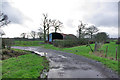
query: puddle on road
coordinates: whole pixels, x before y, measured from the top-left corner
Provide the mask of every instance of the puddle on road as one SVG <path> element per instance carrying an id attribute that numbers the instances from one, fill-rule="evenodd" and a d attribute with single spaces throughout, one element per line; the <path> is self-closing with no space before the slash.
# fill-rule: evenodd
<path id="1" fill-rule="evenodd" d="M 62 55 L 58 55 L 58 57 L 64 58 L 68 58 Z"/>
<path id="2" fill-rule="evenodd" d="M 50 65 L 50 69 L 48 73 L 48 78 L 106 78 L 101 74 L 100 73 L 100 72 L 96 70 L 90 65 L 84 62 L 78 61 L 80 62 L 78 62 L 74 60 L 70 60 L 70 58 L 65 57 L 62 55 L 57 55 L 57 56 L 55 55 L 53 56 L 49 56 Z"/>
<path id="3" fill-rule="evenodd" d="M 88 70 L 90 71 L 83 70 L 78 70 L 80 69 L 76 70 L 72 71 L 74 70 L 68 70 L 54 69 L 50 69 L 49 73 L 48 74 L 48 78 L 103 78 L 103 76 L 98 72 L 94 70 Z M 105 77 L 104 76 L 104 78 L 105 78 Z"/>
<path id="4" fill-rule="evenodd" d="M 44 52 L 33 51 L 35 52 L 35 53 L 41 56 L 46 56 L 48 54 Z"/>
<path id="5" fill-rule="evenodd" d="M 41 56 L 46 56 L 47 58 L 50 62 L 50 69 L 48 73 L 45 72 L 47 71 L 43 71 L 43 75 L 40 76 L 43 77 L 44 77 L 44 73 L 46 75 L 47 73 L 48 78 L 105 78 L 107 77 L 103 76 L 104 75 L 99 72 L 101 71 L 96 70 L 96 68 L 84 62 L 80 61 L 77 60 L 76 62 L 75 57 L 71 57 L 67 56 L 67 57 L 63 55 L 60 55 L 56 53 L 47 53 L 49 54 L 42 52 L 41 51 L 40 53 L 39 48 L 27 47 L 16 47 L 19 49 L 34 51 L 35 53 Z"/>
<path id="6" fill-rule="evenodd" d="M 100 74 L 100 72 L 92 68 L 93 67 L 83 62 L 79 62 L 77 65 L 75 61 L 74 63 L 74 60 L 72 61 L 68 58 L 62 55 L 55 55 L 49 56 L 48 53 L 41 52 L 35 51 L 34 51 L 35 53 L 41 56 L 46 56 L 49 61 L 50 61 L 50 68 L 49 72 L 42 72 L 44 73 L 40 76 L 43 77 L 44 77 L 45 74 L 47 77 L 48 78 L 103 78 L 103 76 L 104 75 Z"/>

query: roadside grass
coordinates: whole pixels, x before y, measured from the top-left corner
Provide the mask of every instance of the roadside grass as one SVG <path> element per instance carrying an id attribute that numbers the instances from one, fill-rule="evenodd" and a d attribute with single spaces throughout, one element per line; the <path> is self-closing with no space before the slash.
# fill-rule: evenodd
<path id="1" fill-rule="evenodd" d="M 73 47 L 69 48 L 62 48 L 54 47 L 53 45 L 49 44 L 45 44 L 40 47 L 42 47 L 47 49 L 51 49 L 55 50 L 62 51 L 75 54 L 77 55 L 84 56 L 86 57 L 100 62 L 107 66 L 107 67 L 112 69 L 118 72 L 119 68 L 118 70 L 118 61 L 112 60 L 102 57 L 97 56 L 93 53 L 91 51 L 89 47 L 86 47 L 86 45 Z M 101 47 L 103 48 L 100 48 L 100 50 L 104 50 L 104 53 L 101 53 L 105 55 L 106 47 L 107 45 L 108 47 L 108 54 L 107 52 L 108 57 L 112 57 L 115 58 L 116 52 L 116 47 L 118 47 L 118 44 L 115 44 L 115 42 L 110 42 L 109 44 L 105 44 Z M 94 49 L 94 45 L 96 44 L 91 44 L 92 49 Z"/>
<path id="2" fill-rule="evenodd" d="M 12 48 L 11 50 L 21 53 L 28 53 L 29 54 L 30 53 L 31 55 L 31 51 L 24 50 L 18 49 L 16 49 Z"/>
<path id="3" fill-rule="evenodd" d="M 22 55 L 17 57 L 13 57 L 2 61 L 2 78 L 36 78 L 40 77 L 40 72 L 41 74 L 42 70 L 46 68 L 48 70 L 49 67 L 47 59 L 45 57 L 41 57 L 35 54 L 33 54 L 29 52 L 27 52 L 29 54 Z M 13 49 L 20 52 L 24 50 Z M 27 51 L 23 51 L 25 52 Z"/>
<path id="4" fill-rule="evenodd" d="M 110 44 L 104 44 L 100 50 L 101 50 L 105 51 L 103 52 L 106 53 L 105 50 L 106 52 L 106 48 L 108 45 L 108 56 L 113 57 L 115 58 L 116 54 L 116 47 L 118 50 L 118 44 L 117 44 L 114 42 L 110 42 Z"/>

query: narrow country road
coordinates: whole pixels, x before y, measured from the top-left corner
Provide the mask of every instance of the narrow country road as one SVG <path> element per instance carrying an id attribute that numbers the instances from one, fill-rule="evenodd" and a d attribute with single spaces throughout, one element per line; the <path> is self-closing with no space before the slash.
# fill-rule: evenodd
<path id="1" fill-rule="evenodd" d="M 68 53 L 60 51 L 53 50 L 40 48 L 41 47 L 16 47 L 18 46 L 14 47 L 16 46 L 12 47 L 13 48 L 15 48 L 25 50 L 36 51 L 40 53 L 46 53 L 46 56 L 50 62 L 50 69 L 48 73 L 48 78 L 116 78 L 118 77 L 116 73 L 115 75 L 115 72 L 111 71 L 113 70 L 108 69 L 99 62 L 86 58 L 82 56 L 80 56 L 70 53 Z"/>

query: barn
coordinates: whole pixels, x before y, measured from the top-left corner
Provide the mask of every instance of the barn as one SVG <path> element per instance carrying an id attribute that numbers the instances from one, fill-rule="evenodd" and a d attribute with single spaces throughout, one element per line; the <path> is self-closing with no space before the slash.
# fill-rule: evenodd
<path id="1" fill-rule="evenodd" d="M 57 39 L 61 40 L 72 39 L 77 39 L 77 37 L 76 36 L 72 34 L 68 34 L 58 33 L 50 33 L 47 39 L 48 42 L 53 42 L 53 40 Z"/>

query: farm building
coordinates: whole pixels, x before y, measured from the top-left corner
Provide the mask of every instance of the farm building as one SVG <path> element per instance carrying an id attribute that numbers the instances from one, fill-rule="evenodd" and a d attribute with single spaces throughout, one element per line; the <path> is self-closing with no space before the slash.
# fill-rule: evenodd
<path id="1" fill-rule="evenodd" d="M 49 38 L 47 38 L 48 43 L 49 42 L 53 42 L 53 40 L 57 39 L 61 40 L 65 40 L 70 39 L 68 40 L 73 39 L 71 40 L 76 39 L 78 38 L 76 36 L 72 34 L 68 34 L 58 33 L 50 33 L 49 36 Z"/>

